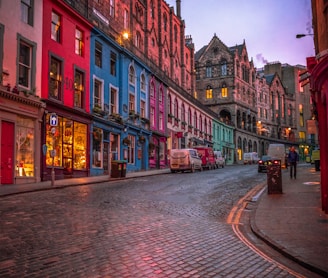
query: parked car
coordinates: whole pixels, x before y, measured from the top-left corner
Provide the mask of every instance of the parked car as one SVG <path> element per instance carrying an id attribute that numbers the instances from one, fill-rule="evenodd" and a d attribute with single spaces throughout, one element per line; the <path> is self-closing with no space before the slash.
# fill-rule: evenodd
<path id="1" fill-rule="evenodd" d="M 213 150 L 211 147 L 199 146 L 197 146 L 193 147 L 197 150 L 198 154 L 202 161 L 202 165 L 203 169 L 214 169 L 216 168 L 216 164 Z"/>
<path id="2" fill-rule="evenodd" d="M 216 168 L 220 168 L 218 167 L 224 168 L 225 164 L 225 158 L 223 156 L 221 151 L 214 151 L 215 160 L 216 166 Z"/>
<path id="3" fill-rule="evenodd" d="M 258 162 L 258 170 L 259 174 L 261 172 L 267 172 L 267 167 L 270 163 L 272 159 L 271 157 L 267 155 L 263 155 L 261 159 Z"/>
<path id="4" fill-rule="evenodd" d="M 202 161 L 197 152 L 195 149 L 172 149 L 170 153 L 170 169 L 172 173 L 180 171 L 181 172 L 187 171 L 194 172 L 197 170 L 201 171 L 203 170 L 202 165 Z"/>

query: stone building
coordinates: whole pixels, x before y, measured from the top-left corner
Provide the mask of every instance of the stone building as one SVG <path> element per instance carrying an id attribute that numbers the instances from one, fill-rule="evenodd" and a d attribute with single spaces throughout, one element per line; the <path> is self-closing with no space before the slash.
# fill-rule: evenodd
<path id="1" fill-rule="evenodd" d="M 257 102 L 255 80 L 256 82 L 256 70 L 252 62 L 248 57 L 246 43 L 232 47 L 227 47 L 215 34 L 209 44 L 205 46 L 195 53 L 195 59 L 196 83 L 197 98 L 205 105 L 213 110 L 221 121 L 235 127 L 234 142 L 236 149 L 235 161 L 242 164 L 244 152 L 258 152 L 257 123 Z"/>
<path id="2" fill-rule="evenodd" d="M 278 62 L 265 64 L 264 73 L 267 76 L 276 74 L 279 78 L 282 86 L 283 86 L 285 91 L 283 95 L 285 104 L 286 113 L 283 115 L 280 127 L 280 138 L 286 140 L 289 145 L 293 144 L 298 146 L 300 155 L 302 160 L 305 160 L 307 155 L 311 153 L 312 149 L 316 148 L 318 141 L 318 132 L 315 123 L 313 123 L 314 119 L 313 111 L 312 110 L 311 95 L 308 84 L 301 86 L 299 82 L 300 75 L 305 69 L 305 67 L 300 65 L 292 66 L 288 64 L 282 64 Z"/>

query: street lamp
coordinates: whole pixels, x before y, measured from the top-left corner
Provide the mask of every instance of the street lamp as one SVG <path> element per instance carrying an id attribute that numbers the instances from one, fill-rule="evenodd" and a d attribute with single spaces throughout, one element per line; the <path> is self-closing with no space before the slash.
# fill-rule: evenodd
<path id="1" fill-rule="evenodd" d="M 307 36 L 314 36 L 314 34 L 297 34 L 296 37 L 297 39 Z"/>

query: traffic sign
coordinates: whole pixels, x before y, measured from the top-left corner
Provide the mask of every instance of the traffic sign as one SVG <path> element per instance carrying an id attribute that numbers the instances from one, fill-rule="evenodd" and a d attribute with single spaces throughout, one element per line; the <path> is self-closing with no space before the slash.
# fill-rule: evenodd
<path id="1" fill-rule="evenodd" d="M 53 112 L 50 116 L 50 126 L 58 126 L 58 116 L 54 113 Z"/>

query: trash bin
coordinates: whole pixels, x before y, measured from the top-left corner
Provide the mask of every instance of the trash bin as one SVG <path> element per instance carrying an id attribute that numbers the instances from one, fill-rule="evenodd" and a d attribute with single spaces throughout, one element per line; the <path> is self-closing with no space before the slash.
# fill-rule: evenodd
<path id="1" fill-rule="evenodd" d="M 126 175 L 126 161 L 122 160 L 113 160 L 111 163 L 111 176 L 112 178 L 116 178 L 125 177 Z"/>
<path id="2" fill-rule="evenodd" d="M 126 161 L 122 161 L 120 162 L 121 164 L 121 177 L 126 177 L 126 165 L 127 165 Z"/>
<path id="3" fill-rule="evenodd" d="M 121 169 L 122 165 L 118 162 L 120 161 L 115 160 L 111 162 L 111 177 L 114 178 L 120 178 L 121 176 Z"/>
<path id="4" fill-rule="evenodd" d="M 315 170 L 318 171 L 320 171 L 320 160 L 315 160 L 314 162 L 315 166 Z"/>
<path id="5" fill-rule="evenodd" d="M 268 194 L 282 194 L 282 183 L 281 164 L 281 160 L 271 160 L 268 165 L 267 168 L 267 178 L 268 190 Z"/>

